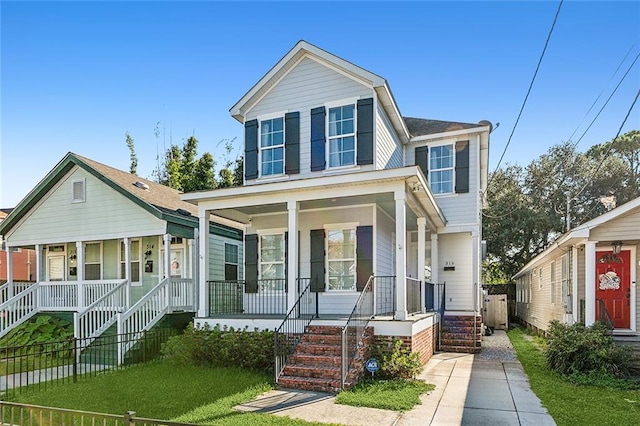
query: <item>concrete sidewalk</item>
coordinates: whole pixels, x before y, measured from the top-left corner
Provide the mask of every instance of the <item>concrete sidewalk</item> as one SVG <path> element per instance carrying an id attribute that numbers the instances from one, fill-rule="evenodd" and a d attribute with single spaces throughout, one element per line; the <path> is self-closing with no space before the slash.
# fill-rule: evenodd
<path id="1" fill-rule="evenodd" d="M 241 411 L 268 413 L 311 421 L 350 425 L 396 425 L 400 426 L 419 425 L 532 425 L 540 426 L 556 424 L 531 389 L 526 376 L 513 351 L 504 331 L 497 331 L 495 335 L 484 338 L 485 355 L 472 355 L 449 353 L 438 353 L 431 358 L 419 378 L 435 385 L 436 389 L 421 397 L 422 403 L 408 412 L 400 413 L 392 411 L 335 404 L 335 397 L 329 394 L 287 390 L 274 390 L 262 395 L 257 399 L 235 408 Z"/>

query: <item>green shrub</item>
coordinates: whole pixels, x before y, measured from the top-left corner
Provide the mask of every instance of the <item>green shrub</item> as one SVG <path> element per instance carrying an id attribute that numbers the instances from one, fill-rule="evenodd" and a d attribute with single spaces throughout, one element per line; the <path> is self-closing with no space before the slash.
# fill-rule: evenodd
<path id="1" fill-rule="evenodd" d="M 605 325 L 599 322 L 587 327 L 578 323 L 569 326 L 562 324 L 557 321 L 552 321 L 548 330 L 547 338 L 548 342 L 545 352 L 546 363 L 548 367 L 562 375 L 578 377 L 580 375 L 590 376 L 592 381 L 597 375 L 604 378 L 609 377 L 619 378 L 626 377 L 630 374 L 631 358 L 628 349 L 616 345 L 611 336 L 607 334 L 607 329 Z"/>
<path id="2" fill-rule="evenodd" d="M 190 323 L 183 334 L 171 337 L 163 346 L 162 355 L 178 365 L 190 365 L 216 367 L 237 367 L 263 371 L 272 371 L 274 364 L 274 335 L 272 331 L 254 329 L 254 331 L 248 331 L 247 327 L 242 330 L 237 330 L 231 327 L 216 325 L 213 329 L 208 326 L 197 328 Z"/>
<path id="3" fill-rule="evenodd" d="M 419 352 L 412 352 L 407 348 L 403 348 L 403 339 L 394 339 L 391 343 L 372 345 L 371 355 L 380 361 L 380 369 L 376 376 L 382 379 L 409 379 L 414 378 L 422 371 L 423 367 L 420 358 Z"/>

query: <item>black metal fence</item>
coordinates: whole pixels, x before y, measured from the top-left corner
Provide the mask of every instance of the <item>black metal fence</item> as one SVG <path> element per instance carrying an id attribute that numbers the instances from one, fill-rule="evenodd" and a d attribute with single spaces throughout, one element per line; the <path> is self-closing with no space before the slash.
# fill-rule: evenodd
<path id="1" fill-rule="evenodd" d="M 396 309 L 396 302 L 395 297 L 396 291 L 396 280 L 395 276 L 374 276 L 374 289 L 376 301 L 375 311 L 375 315 L 382 316 L 393 316 Z"/>
<path id="2" fill-rule="evenodd" d="M 435 311 L 443 312 L 445 307 L 445 283 L 433 283 L 427 282 L 425 286 L 425 304 L 427 312 L 437 312 Z"/>
<path id="3" fill-rule="evenodd" d="M 412 314 L 422 313 L 423 303 L 421 283 L 422 281 L 408 277 L 406 279 L 406 294 L 407 312 L 410 316 Z"/>
<path id="4" fill-rule="evenodd" d="M 276 330 L 274 334 L 275 376 L 275 381 L 277 382 L 290 356 L 294 353 L 295 349 L 311 320 L 318 316 L 318 293 L 311 292 L 311 279 L 306 278 L 298 280 L 298 286 L 302 290 L 295 304 L 288 313 L 282 323 Z"/>
<path id="5" fill-rule="evenodd" d="M 248 288 L 246 280 L 234 280 L 230 281 L 220 280 L 207 281 L 208 289 L 209 317 L 244 315 L 280 315 L 284 317 L 287 312 L 286 279 L 264 279 L 258 280 L 256 288 Z"/>
<path id="6" fill-rule="evenodd" d="M 79 377 L 94 376 L 103 371 L 122 368 L 135 364 L 142 363 L 155 358 L 160 354 L 161 345 L 178 332 L 173 329 L 159 329 L 141 333 L 115 334 L 102 335 L 96 338 L 71 338 L 63 340 L 0 348 L 0 395 L 14 395 L 33 388 L 45 388 L 56 384 L 75 382 Z M 125 354 L 123 364 L 118 364 L 118 344 L 132 343 L 132 348 Z"/>
<path id="7" fill-rule="evenodd" d="M 136 412 L 130 411 L 123 415 L 119 415 L 84 411 L 1 401 L 0 399 L 0 423 L 10 425 L 22 425 L 55 426 L 59 425 L 94 426 L 96 425 L 111 426 L 188 426 L 194 424 L 186 423 L 181 423 L 162 420 L 137 417 Z"/>

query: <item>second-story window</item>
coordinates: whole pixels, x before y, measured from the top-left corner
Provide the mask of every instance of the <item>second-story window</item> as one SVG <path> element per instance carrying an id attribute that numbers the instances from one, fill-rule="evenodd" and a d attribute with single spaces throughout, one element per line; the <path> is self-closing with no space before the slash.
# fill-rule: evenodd
<path id="1" fill-rule="evenodd" d="M 284 173 L 284 119 L 281 117 L 273 119 L 260 121 L 260 158 L 261 176 L 279 175 Z"/>
<path id="2" fill-rule="evenodd" d="M 329 108 L 328 121 L 329 163 L 329 168 L 338 167 L 350 166 L 355 164 L 356 149 L 355 148 L 355 105 L 352 104 L 338 107 Z"/>
<path id="3" fill-rule="evenodd" d="M 442 145 L 433 147 L 430 149 L 429 180 L 432 192 L 435 194 L 454 193 L 454 149 L 453 145 Z"/>

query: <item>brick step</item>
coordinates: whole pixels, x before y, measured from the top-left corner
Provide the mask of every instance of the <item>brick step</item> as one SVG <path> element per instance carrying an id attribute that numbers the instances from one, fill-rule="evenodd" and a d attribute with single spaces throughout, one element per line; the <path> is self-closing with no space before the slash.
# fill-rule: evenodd
<path id="1" fill-rule="evenodd" d="M 340 345 L 342 341 L 342 335 L 318 334 L 304 334 L 301 340 L 302 343 L 320 344 L 327 345 Z"/>
<path id="2" fill-rule="evenodd" d="M 279 378 L 278 383 L 279 387 L 311 391 L 333 393 L 337 393 L 341 391 L 341 386 L 340 379 L 336 380 L 311 378 L 304 378 L 288 376 L 284 376 L 284 375 Z M 349 388 L 354 384 L 348 379 L 344 387 Z"/>
<path id="3" fill-rule="evenodd" d="M 481 327 L 481 321 L 474 322 L 473 320 L 467 321 L 453 321 L 443 320 L 442 323 L 443 326 L 452 326 L 477 327 Z"/>
<path id="4" fill-rule="evenodd" d="M 481 333 L 477 333 L 476 332 L 475 337 L 473 333 L 448 332 L 442 331 L 440 335 L 441 340 L 442 339 L 467 339 L 474 338 L 474 337 L 479 340 L 481 340 Z"/>
<path id="5" fill-rule="evenodd" d="M 321 334 L 340 335 L 342 331 L 342 327 L 338 326 L 327 326 L 311 325 L 306 327 L 305 333 L 310 334 Z"/>
<path id="6" fill-rule="evenodd" d="M 454 346 L 475 347 L 479 347 L 481 346 L 481 342 L 476 340 L 452 339 L 441 339 L 440 343 L 441 347 L 444 346 Z"/>
<path id="7" fill-rule="evenodd" d="M 451 346 L 441 345 L 439 349 L 442 352 L 464 353 L 473 354 L 478 354 L 482 351 L 480 347 L 473 348 L 475 347 L 459 346 Z"/>
<path id="8" fill-rule="evenodd" d="M 321 345 L 304 343 L 300 343 L 296 348 L 296 354 L 305 355 L 341 356 L 341 346 L 337 345 Z"/>
<path id="9" fill-rule="evenodd" d="M 341 356 L 316 355 L 312 355 L 302 354 L 296 352 L 289 359 L 289 363 L 295 365 L 320 366 L 330 366 L 339 367 L 341 364 Z"/>
<path id="10" fill-rule="evenodd" d="M 341 371 L 340 367 L 312 366 L 305 366 L 288 364 L 285 368 L 282 374 L 285 376 L 325 379 L 338 380 L 341 378 Z"/>
<path id="11" fill-rule="evenodd" d="M 473 317 L 475 316 L 463 315 L 444 315 L 443 317 L 443 321 L 472 321 L 472 323 L 475 317 L 476 321 L 480 322 L 482 317 L 481 316 Z"/>

